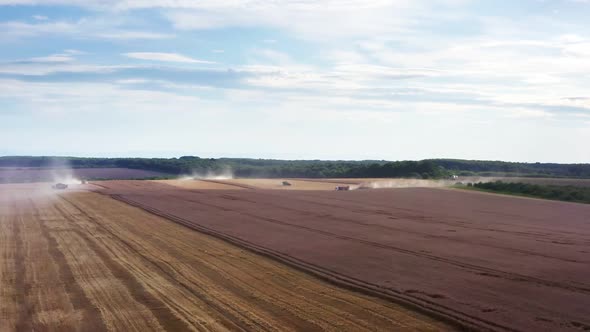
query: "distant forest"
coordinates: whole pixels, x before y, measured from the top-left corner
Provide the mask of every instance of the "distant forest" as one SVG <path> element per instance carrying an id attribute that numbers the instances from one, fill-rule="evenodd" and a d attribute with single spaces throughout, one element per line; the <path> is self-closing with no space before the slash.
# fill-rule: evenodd
<path id="1" fill-rule="evenodd" d="M 541 198 L 555 200 L 583 203 L 590 204 L 590 188 L 586 187 L 561 186 L 549 185 L 540 185 L 521 183 L 508 183 L 500 181 L 493 182 L 481 182 L 473 184 L 469 186 L 481 190 L 509 194 Z"/>
<path id="2" fill-rule="evenodd" d="M 235 177 L 296 177 L 319 178 L 335 177 L 350 178 L 375 177 L 444 178 L 454 175 L 465 176 L 505 176 L 590 178 L 590 164 L 525 163 L 494 161 L 483 161 L 452 159 L 432 159 L 417 161 L 379 161 L 375 160 L 353 161 L 291 160 L 227 158 L 212 159 L 187 156 L 176 158 L 96 158 L 7 156 L 0 158 L 0 167 L 43 167 L 68 166 L 74 168 L 120 167 L 164 172 L 173 175 L 200 173 L 220 173 L 230 169 Z"/>

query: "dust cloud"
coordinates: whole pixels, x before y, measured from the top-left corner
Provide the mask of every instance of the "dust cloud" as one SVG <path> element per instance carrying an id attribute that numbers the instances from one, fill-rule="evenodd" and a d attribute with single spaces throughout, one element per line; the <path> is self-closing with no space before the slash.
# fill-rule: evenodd
<path id="1" fill-rule="evenodd" d="M 49 166 L 51 170 L 52 183 L 61 183 L 69 185 L 75 185 L 80 184 L 83 182 L 74 176 L 73 170 L 69 162 L 65 160 L 61 159 L 52 159 Z"/>
<path id="2" fill-rule="evenodd" d="M 207 170 L 206 172 L 200 171 L 194 171 L 189 175 L 184 175 L 180 176 L 177 180 L 185 181 L 192 180 L 224 180 L 233 179 L 234 177 L 232 169 L 229 167 L 225 167 L 219 170 Z"/>
<path id="3" fill-rule="evenodd" d="M 22 172 L 18 172 L 19 168 L 8 169 L 2 172 L 2 183 L 0 186 L 0 212 L 3 214 L 13 213 L 18 203 L 27 200 L 35 200 L 37 203 L 54 199 L 63 190 L 55 189 L 52 186 L 58 183 L 66 184 L 68 189 L 64 189 L 70 191 L 82 188 L 81 184 L 81 180 L 75 177 L 72 167 L 68 162 L 60 158 L 53 158 L 47 164 L 39 168 L 41 175 L 29 178 L 23 177 Z"/>
<path id="4" fill-rule="evenodd" d="M 456 179 L 435 180 L 429 179 L 389 179 L 377 180 L 379 179 L 372 180 L 356 185 L 351 185 L 349 190 L 366 189 L 374 189 L 397 188 L 425 188 L 448 187 L 459 184 L 463 184 L 481 182 L 491 182 L 497 179 L 488 177 L 484 178 L 480 177 L 461 177 Z"/>

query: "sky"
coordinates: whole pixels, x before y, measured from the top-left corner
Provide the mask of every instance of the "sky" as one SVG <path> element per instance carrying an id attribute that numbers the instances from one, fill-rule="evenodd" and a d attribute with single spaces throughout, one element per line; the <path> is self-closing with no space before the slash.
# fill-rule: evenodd
<path id="1" fill-rule="evenodd" d="M 170 157 L 185 155 L 293 159 L 343 159 L 414 160 L 430 158 L 454 158 L 535 162 L 590 162 L 590 0 L 330 0 L 322 1 L 300 0 L 0 0 L 0 155 L 44 155 Z"/>

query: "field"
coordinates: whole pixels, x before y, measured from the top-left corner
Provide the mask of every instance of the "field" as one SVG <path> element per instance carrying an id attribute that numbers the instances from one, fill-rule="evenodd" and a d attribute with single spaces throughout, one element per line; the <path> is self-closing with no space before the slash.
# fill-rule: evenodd
<path id="1" fill-rule="evenodd" d="M 341 330 L 436 331 L 463 328 L 487 331 L 590 331 L 590 205 L 523 198 L 442 188 L 405 188 L 334 191 L 334 186 L 379 183 L 373 187 L 393 187 L 391 180 L 355 179 L 287 179 L 292 186 L 281 186 L 282 179 L 226 180 L 100 181 L 62 191 L 51 191 L 47 184 L 0 184 L 0 331 L 205 330 Z"/>
<path id="2" fill-rule="evenodd" d="M 42 184 L 0 185 L 0 331 L 226 331 L 252 330 L 263 331 L 346 331 L 382 330 L 387 331 L 429 331 L 452 330 L 452 327 L 389 301 L 343 289 L 271 259 L 185 227 L 104 195 L 88 191 L 100 187 L 89 185 L 62 192 L 52 191 Z M 168 188 L 171 193 L 183 193 L 181 189 L 163 183 L 123 181 L 107 183 L 139 194 L 144 189 Z"/>
<path id="3" fill-rule="evenodd" d="M 454 185 L 457 181 L 451 180 L 400 179 L 391 179 L 385 178 L 381 179 L 369 178 L 314 179 L 299 178 L 295 179 L 288 178 L 284 179 L 201 179 L 184 178 L 186 179 L 168 180 L 157 180 L 156 183 L 163 183 L 187 189 L 222 189 L 220 190 L 251 189 L 294 190 L 329 191 L 333 191 L 336 186 L 348 186 L 353 189 L 357 189 L 361 187 L 374 188 L 394 188 L 417 187 L 442 187 Z M 291 184 L 287 187 L 281 183 L 285 181 Z"/>
<path id="4" fill-rule="evenodd" d="M 341 192 L 330 190 L 274 190 L 245 188 L 267 186 L 269 181 L 251 181 L 241 190 L 211 190 L 183 188 L 159 182 L 108 181 L 100 183 L 103 193 L 205 233 L 211 234 L 281 261 L 325 279 L 360 290 L 374 292 L 393 301 L 409 304 L 479 329 L 535 331 L 590 331 L 590 206 L 585 205 L 445 189 L 423 188 L 360 190 Z M 226 179 L 223 184 L 245 184 Z"/>
<path id="5" fill-rule="evenodd" d="M 140 179 L 157 177 L 166 175 L 163 173 L 144 170 L 121 168 L 79 168 L 75 169 L 55 168 L 30 168 L 0 167 L 0 183 L 14 183 L 39 182 L 66 181 L 73 178 L 82 179 Z"/>
<path id="6" fill-rule="evenodd" d="M 329 191 L 334 190 L 335 186 L 340 185 L 346 185 L 352 183 L 349 181 L 324 181 L 305 179 L 307 180 L 299 179 L 231 179 L 209 180 L 199 180 L 185 179 L 183 180 L 173 180 L 153 181 L 156 183 L 163 183 L 187 189 L 213 189 L 228 190 L 251 189 L 295 190 L 318 190 Z M 286 186 L 281 183 L 285 181 L 291 185 Z"/>

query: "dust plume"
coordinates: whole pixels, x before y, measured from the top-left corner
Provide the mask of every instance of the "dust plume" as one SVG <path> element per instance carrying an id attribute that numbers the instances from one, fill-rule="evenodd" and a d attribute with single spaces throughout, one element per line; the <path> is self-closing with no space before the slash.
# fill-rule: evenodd
<path id="1" fill-rule="evenodd" d="M 487 178 L 479 177 L 460 177 L 456 179 L 439 179 L 435 180 L 431 179 L 388 179 L 367 181 L 357 185 L 351 185 L 349 190 L 366 189 L 402 188 L 425 188 L 448 187 L 459 184 L 459 185 L 463 184 L 481 182 L 489 182 L 497 180 L 495 178 L 485 177 Z"/>
<path id="2" fill-rule="evenodd" d="M 58 183 L 66 184 L 68 191 L 80 189 L 81 180 L 76 177 L 72 168 L 67 160 L 63 158 L 52 158 L 45 164 L 40 167 L 16 167 L 6 168 L 2 170 L 0 181 L 2 184 L 0 190 L 0 212 L 5 213 L 14 212 L 14 207 L 19 202 L 32 199 L 41 202 L 55 198 L 62 191 L 51 187 Z"/>
<path id="3" fill-rule="evenodd" d="M 82 181 L 74 176 L 73 170 L 70 164 L 67 160 L 55 158 L 50 160 L 49 166 L 51 171 L 52 183 L 61 183 L 69 185 L 81 184 Z"/>
<path id="4" fill-rule="evenodd" d="M 193 171 L 191 175 L 182 175 L 177 179 L 183 181 L 190 180 L 201 180 L 199 179 L 208 180 L 226 180 L 234 178 L 232 169 L 229 167 L 225 167 L 218 170 L 207 170 L 206 172 L 200 171 Z"/>

